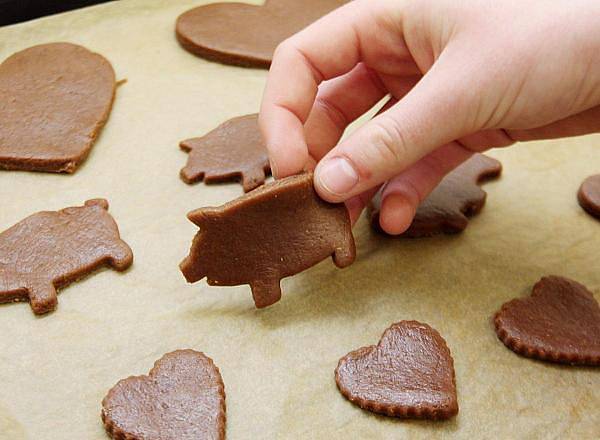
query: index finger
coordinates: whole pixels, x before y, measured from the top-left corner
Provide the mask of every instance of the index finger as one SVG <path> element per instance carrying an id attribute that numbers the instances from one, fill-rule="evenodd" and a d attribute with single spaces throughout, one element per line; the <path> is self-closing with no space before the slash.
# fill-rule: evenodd
<path id="1" fill-rule="evenodd" d="M 345 74 L 361 61 L 361 35 L 374 36 L 381 32 L 374 10 L 374 4 L 379 2 L 356 0 L 328 14 L 279 45 L 274 55 L 264 93 L 260 114 L 260 124 L 270 156 L 273 172 L 278 178 L 301 172 L 310 161 L 309 153 L 304 134 L 304 125 L 312 108 L 320 82 Z"/>

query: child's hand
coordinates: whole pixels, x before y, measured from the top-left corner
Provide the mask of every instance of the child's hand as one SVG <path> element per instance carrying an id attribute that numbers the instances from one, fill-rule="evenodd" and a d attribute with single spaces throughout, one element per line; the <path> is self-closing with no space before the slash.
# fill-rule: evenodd
<path id="1" fill-rule="evenodd" d="M 315 188 L 328 201 L 346 201 L 354 221 L 379 186 L 386 182 L 380 219 L 383 228 L 389 233 L 401 233 L 409 226 L 417 206 L 447 173 L 469 157 L 472 152 L 509 145 L 516 141 L 576 135 L 600 130 L 600 2 L 596 0 L 356 0 L 328 15 L 281 44 L 275 53 L 261 109 L 260 122 L 270 153 L 274 174 L 283 177 L 315 166 Z M 338 144 L 345 127 L 389 94 L 392 98 L 389 108 Z"/>

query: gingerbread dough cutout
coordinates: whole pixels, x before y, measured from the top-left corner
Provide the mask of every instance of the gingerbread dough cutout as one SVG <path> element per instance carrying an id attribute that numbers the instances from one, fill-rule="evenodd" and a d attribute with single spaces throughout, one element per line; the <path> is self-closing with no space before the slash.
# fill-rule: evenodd
<path id="1" fill-rule="evenodd" d="M 400 236 L 415 238 L 431 236 L 442 233 L 451 234 L 462 232 L 468 225 L 469 218 L 480 212 L 485 203 L 487 194 L 478 186 L 484 182 L 499 177 L 502 170 L 501 162 L 482 154 L 475 154 L 471 158 L 449 173 L 422 203 L 418 208 L 414 219 L 410 227 Z M 380 194 L 376 194 L 370 206 L 371 223 L 374 229 L 384 233 L 379 224 L 379 212 L 381 204 Z"/>
<path id="2" fill-rule="evenodd" d="M 578 193 L 578 200 L 581 207 L 592 216 L 600 220 L 600 174 L 599 174 L 588 177 L 582 184 Z"/>
<path id="3" fill-rule="evenodd" d="M 345 4 L 349 0 L 266 0 L 263 6 L 259 6 L 242 3 L 214 3 L 195 8 L 184 13 L 177 19 L 176 28 L 177 39 L 183 48 L 196 55 L 206 59 L 223 63 L 242 66 L 269 68 L 274 51 L 278 44 L 331 11 Z"/>
<path id="4" fill-rule="evenodd" d="M 87 157 L 95 141 L 106 122 L 112 107 L 116 87 L 114 70 L 105 58 L 80 46 L 68 43 L 50 43 L 29 48 L 10 56 L 0 66 L 0 146 L 0 167 L 9 170 L 20 170 L 73 173 Z"/>
<path id="5" fill-rule="evenodd" d="M 348 212 L 343 204 L 331 204 L 322 200 L 314 191 L 312 174 L 308 173 L 283 179 L 265 185 L 237 199 L 217 208 L 202 208 L 189 213 L 188 218 L 200 228 L 192 244 L 189 256 L 181 263 L 180 268 L 188 282 L 192 283 L 207 277 L 208 285 L 219 286 L 250 285 L 256 306 L 261 309 L 276 302 L 281 298 L 280 279 L 302 272 L 331 255 L 335 264 L 341 268 L 349 266 L 355 260 L 355 246 Z"/>
<path id="6" fill-rule="evenodd" d="M 600 366 L 600 307 L 590 291 L 582 284 L 566 278 L 555 276 L 543 277 L 534 287 L 531 296 L 520 299 L 515 299 L 503 305 L 494 318 L 495 329 L 500 340 L 509 348 L 520 355 L 541 360 L 559 363 Z"/>
<path id="7" fill-rule="evenodd" d="M 245 193 L 265 183 L 266 174 L 270 172 L 268 153 L 258 126 L 258 114 L 253 114 L 230 119 L 202 137 L 185 140 L 180 145 L 181 149 L 189 153 L 188 163 L 181 171 L 180 175 L 183 181 L 190 184 L 203 180 L 207 183 L 241 180 Z"/>
<path id="8" fill-rule="evenodd" d="M 188 349 L 175 351 L 167 354 L 157 361 L 147 376 L 130 377 L 120 381 L 111 389 L 103 400 L 101 416 L 108 434 L 114 439 L 143 440 L 221 440 L 225 438 L 226 415 L 224 386 L 219 370 L 210 358 L 202 353 Z"/>
<path id="9" fill-rule="evenodd" d="M 106 264 L 118 271 L 124 271 L 132 264 L 133 254 L 128 245 L 120 239 L 117 225 L 108 212 L 108 202 L 103 199 L 88 200 L 83 207 L 70 207 L 56 212 L 50 211 L 33 214 L 0 234 L 0 303 L 29 300 L 34 313 L 42 314 L 55 310 L 57 303 L 57 289 L 63 287 L 87 275 L 99 267 Z"/>
<path id="10" fill-rule="evenodd" d="M 441 335 L 429 326 L 415 321 L 402 321 L 387 328 L 377 346 L 364 347 L 349 353 L 341 359 L 335 372 L 336 382 L 341 393 L 353 403 L 364 409 L 385 415 L 404 418 L 437 419 L 447 419 L 458 413 L 454 368 L 450 351 Z"/>

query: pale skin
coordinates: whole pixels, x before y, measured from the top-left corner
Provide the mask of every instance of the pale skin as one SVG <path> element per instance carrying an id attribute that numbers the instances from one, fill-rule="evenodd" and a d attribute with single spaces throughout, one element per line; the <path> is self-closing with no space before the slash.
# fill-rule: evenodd
<path id="1" fill-rule="evenodd" d="M 589 0 L 355 0 L 324 17 L 282 43 L 275 52 L 260 111 L 260 125 L 269 150 L 273 172 L 278 178 L 315 168 L 315 188 L 323 199 L 347 204 L 353 223 L 376 191 L 384 184 L 380 223 L 389 234 L 400 234 L 408 228 L 419 204 L 448 173 L 475 153 L 524 141 L 581 135 L 600 131 L 600 1 Z M 341 141 L 344 128 L 387 96 L 391 97 L 383 111 Z"/>

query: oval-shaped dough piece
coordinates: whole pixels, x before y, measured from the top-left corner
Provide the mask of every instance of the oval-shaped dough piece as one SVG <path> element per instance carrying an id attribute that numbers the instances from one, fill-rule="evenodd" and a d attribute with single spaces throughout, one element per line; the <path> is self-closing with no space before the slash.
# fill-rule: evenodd
<path id="1" fill-rule="evenodd" d="M 11 170 L 20 170 L 73 173 L 87 157 L 95 141 L 106 122 L 112 107 L 116 86 L 114 69 L 105 58 L 80 46 L 68 43 L 51 43 L 28 48 L 9 57 L 0 66 L 0 168 Z"/>

